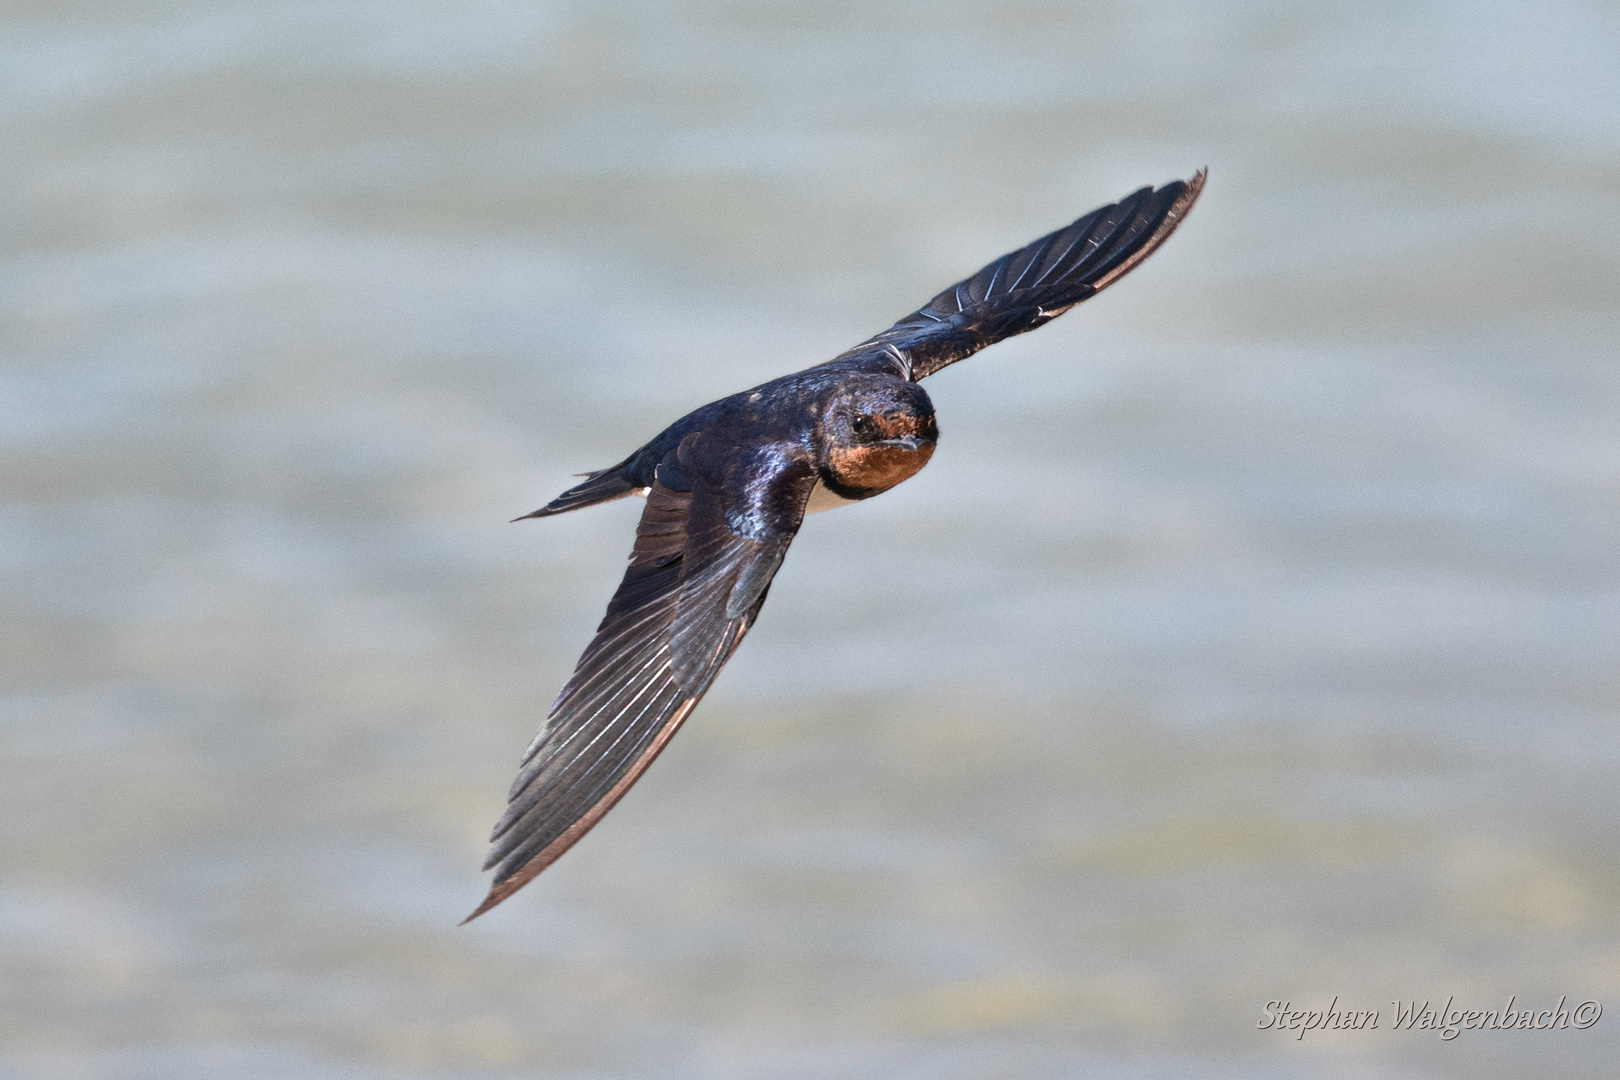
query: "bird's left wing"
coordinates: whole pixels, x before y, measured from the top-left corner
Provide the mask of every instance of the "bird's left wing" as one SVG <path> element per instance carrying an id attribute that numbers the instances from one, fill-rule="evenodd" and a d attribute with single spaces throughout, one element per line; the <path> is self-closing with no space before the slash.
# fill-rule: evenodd
<path id="1" fill-rule="evenodd" d="M 1035 329 L 1112 284 L 1142 262 L 1175 231 L 1201 193 L 1206 175 L 1202 170 L 1186 181 L 1176 180 L 1157 189 L 1142 188 L 1117 203 L 1100 207 L 1070 224 L 988 264 L 977 273 L 938 294 L 930 302 L 887 329 L 819 367 L 836 370 L 872 371 L 917 381 L 997 341 Z"/>
<path id="2" fill-rule="evenodd" d="M 485 869 L 496 869 L 491 891 L 468 921 L 496 906 L 552 863 L 589 830 L 643 773 L 697 703 L 755 620 L 769 585 L 800 523 L 815 475 L 806 465 L 791 461 L 757 464 L 743 502 L 725 494 L 729 487 L 699 478 L 673 453 L 659 468 L 638 527 L 630 564 L 600 626 L 522 760 L 505 812 L 495 827 Z"/>

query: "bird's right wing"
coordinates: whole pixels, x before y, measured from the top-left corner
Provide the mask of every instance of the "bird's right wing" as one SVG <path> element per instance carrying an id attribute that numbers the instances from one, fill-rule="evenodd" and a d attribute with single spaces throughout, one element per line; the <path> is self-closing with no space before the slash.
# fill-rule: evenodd
<path id="1" fill-rule="evenodd" d="M 1201 193 L 1206 174 L 1202 170 L 1188 180 L 1172 182 L 1156 190 L 1144 187 L 1117 203 L 1098 208 L 1068 226 L 1000 258 L 933 298 L 927 305 L 821 367 L 832 369 L 883 372 L 918 381 L 998 340 L 1037 328 L 1113 283 L 1143 261 L 1174 231 Z"/>
<path id="2" fill-rule="evenodd" d="M 711 484 L 689 478 L 673 455 L 658 471 L 638 527 L 630 565 L 599 627 L 522 761 L 506 810 L 495 827 L 486 867 L 497 870 L 489 894 L 469 920 L 496 906 L 553 862 L 589 830 L 642 774 L 691 711 L 755 620 L 769 585 L 802 519 L 815 473 L 789 463 L 761 475 L 755 487 L 774 512 L 743 515 Z"/>

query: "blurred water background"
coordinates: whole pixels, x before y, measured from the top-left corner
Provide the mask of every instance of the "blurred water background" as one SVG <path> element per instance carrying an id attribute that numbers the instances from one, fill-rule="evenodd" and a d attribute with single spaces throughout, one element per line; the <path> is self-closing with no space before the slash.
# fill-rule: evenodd
<path id="1" fill-rule="evenodd" d="M 1620 1059 L 1620 303 L 1620 6 L 1597 0 L 1447 2 L 557 3 L 398 0 L 6 0 L 0 34 L 0 1076 L 33 1078 L 890 1077 L 1601 1077 Z M 809 520 L 750 639 L 658 765 L 583 844 L 496 913 L 458 930 L 485 887 L 477 869 L 516 762 L 621 574 L 639 503 L 507 525 L 702 402 L 834 355 L 997 255 L 1106 201 L 1209 165 L 1212 180 L 1184 230 L 1127 281 L 1058 322 L 930 379 L 944 438 L 930 468 L 883 499 Z M 1586 1032 L 1391 1032 L 1391 999 L 1496 1007 L 1511 994 L 1537 1008 L 1598 998 L 1612 1013 Z M 1378 1032 L 1257 1031 L 1268 999 L 1320 1009 L 1384 1009 Z"/>

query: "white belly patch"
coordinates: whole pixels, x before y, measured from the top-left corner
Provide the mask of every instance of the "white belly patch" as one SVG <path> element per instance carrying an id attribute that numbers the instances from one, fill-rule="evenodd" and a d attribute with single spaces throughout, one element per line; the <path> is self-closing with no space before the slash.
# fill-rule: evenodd
<path id="1" fill-rule="evenodd" d="M 810 495 L 805 511 L 807 515 L 824 511 L 851 504 L 857 501 L 843 498 L 830 490 L 818 479 Z"/>

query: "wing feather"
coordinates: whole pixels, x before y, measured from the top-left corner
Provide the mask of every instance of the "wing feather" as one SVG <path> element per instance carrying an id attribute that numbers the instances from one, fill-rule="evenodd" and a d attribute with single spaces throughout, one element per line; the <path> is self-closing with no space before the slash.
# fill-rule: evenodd
<path id="1" fill-rule="evenodd" d="M 763 540 L 732 533 L 719 498 L 699 484 L 691 491 L 673 490 L 655 481 L 638 527 L 629 567 L 595 636 L 551 708 L 547 721 L 524 755 L 504 813 L 494 827 L 486 868 L 496 870 L 490 893 L 469 920 L 498 905 L 558 858 L 607 812 L 647 767 L 691 711 L 752 624 L 803 511 Z M 740 585 L 749 602 L 740 612 L 730 604 Z M 810 482 L 794 481 L 807 499 Z"/>

